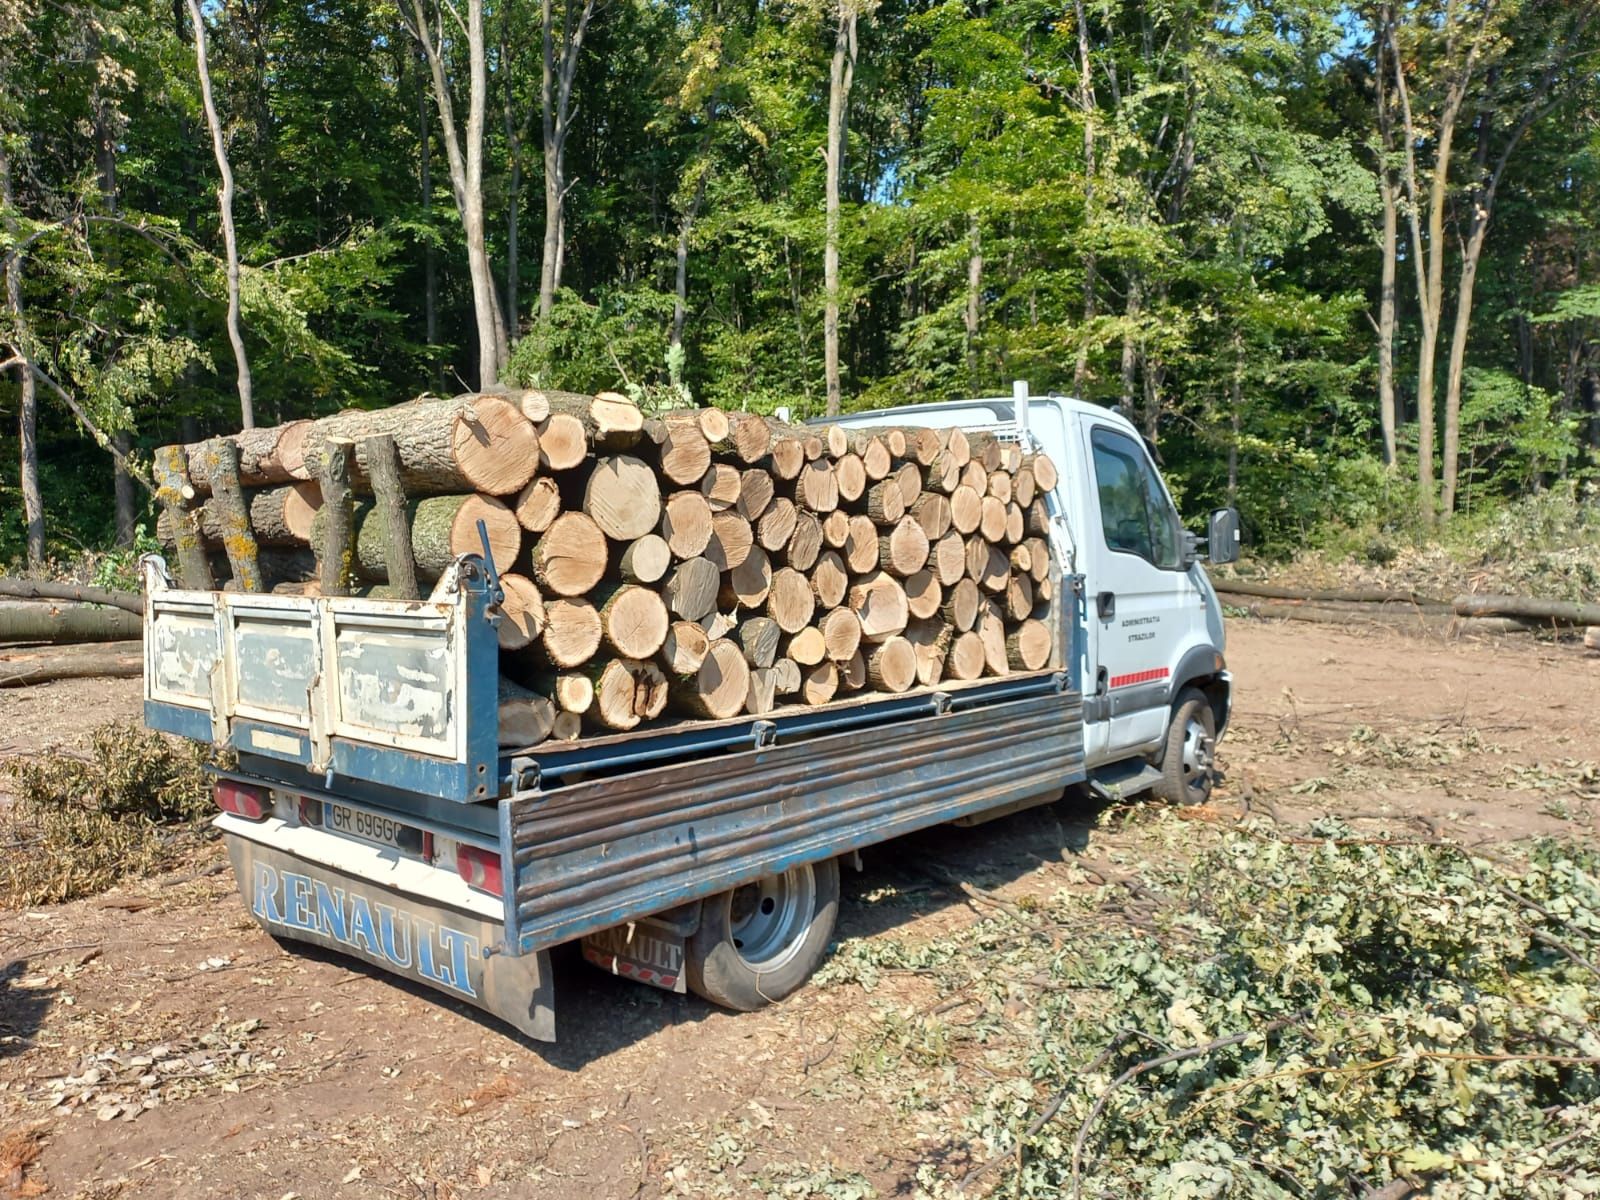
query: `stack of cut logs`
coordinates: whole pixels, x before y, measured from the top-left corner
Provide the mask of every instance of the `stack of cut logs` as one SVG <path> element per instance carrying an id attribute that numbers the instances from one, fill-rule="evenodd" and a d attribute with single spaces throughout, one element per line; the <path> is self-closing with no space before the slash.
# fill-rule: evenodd
<path id="1" fill-rule="evenodd" d="M 500 626 L 502 743 L 520 745 L 634 727 L 668 712 L 713 719 L 762 714 L 786 704 L 820 705 L 854 692 L 883 693 L 1050 667 L 1056 652 L 1050 609 L 1060 583 L 1048 547 L 1045 495 L 1057 482 L 1052 462 L 990 435 L 907 427 L 797 427 L 749 414 L 701 408 L 648 417 L 621 395 L 527 391 L 420 400 L 383 410 L 356 411 L 159 450 L 155 462 L 164 533 L 186 585 L 414 599 L 462 552 L 483 553 L 481 522 L 504 592 Z"/>

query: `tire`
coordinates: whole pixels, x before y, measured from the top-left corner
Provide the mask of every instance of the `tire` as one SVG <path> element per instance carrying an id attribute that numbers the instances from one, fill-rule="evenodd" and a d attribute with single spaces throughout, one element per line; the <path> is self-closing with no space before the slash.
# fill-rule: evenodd
<path id="1" fill-rule="evenodd" d="M 735 1011 L 752 1012 L 783 999 L 804 985 L 826 956 L 837 916 L 840 886 L 836 859 L 797 867 L 706 899 L 700 925 L 686 946 L 685 967 L 687 987 L 710 1002 Z"/>
<path id="2" fill-rule="evenodd" d="M 1180 692 L 1174 705 L 1161 761 L 1162 779 L 1154 790 L 1159 797 L 1173 804 L 1188 806 L 1206 803 L 1215 781 L 1214 746 L 1216 734 L 1216 718 L 1208 698 L 1197 689 L 1187 688 Z"/>

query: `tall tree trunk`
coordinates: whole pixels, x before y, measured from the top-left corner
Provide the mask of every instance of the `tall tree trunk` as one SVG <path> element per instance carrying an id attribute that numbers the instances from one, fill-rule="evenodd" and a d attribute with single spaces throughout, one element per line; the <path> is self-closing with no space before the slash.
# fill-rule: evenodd
<path id="1" fill-rule="evenodd" d="M 977 396 L 979 387 L 978 376 L 977 345 L 981 313 L 981 294 L 984 263 L 981 244 L 981 231 L 976 214 L 969 214 L 968 237 L 969 246 L 967 278 L 967 292 L 964 319 L 964 347 L 969 393 Z"/>
<path id="2" fill-rule="evenodd" d="M 1378 46 L 1377 96 L 1380 154 L 1377 177 L 1382 207 L 1382 237 L 1379 316 L 1377 324 L 1378 389 L 1379 413 L 1385 467 L 1392 471 L 1397 463 L 1397 414 L 1394 375 L 1394 345 L 1396 322 L 1396 279 L 1398 255 L 1398 208 L 1395 182 L 1389 160 L 1393 147 L 1393 133 L 1389 94 L 1385 72 L 1386 50 L 1381 40 Z"/>
<path id="3" fill-rule="evenodd" d="M 574 17 L 575 0 L 562 0 L 562 25 L 558 52 L 552 0 L 542 0 L 543 53 L 541 83 L 545 218 L 540 290 L 539 318 L 548 319 L 560 286 L 565 249 L 565 203 L 569 188 L 565 167 L 565 149 L 571 126 L 571 94 L 584 36 L 594 9 L 594 0 L 584 0 L 581 10 Z"/>
<path id="4" fill-rule="evenodd" d="M 116 132 L 113 127 L 113 111 L 110 103 L 97 86 L 93 96 L 94 147 L 101 200 L 106 212 L 113 216 L 118 212 L 117 149 Z M 119 430 L 114 436 L 114 443 L 120 457 L 114 459 L 113 480 L 115 543 L 121 547 L 132 547 L 135 535 L 135 495 L 132 480 L 123 464 L 132 447 L 131 434 L 126 430 Z M 91 37 L 92 50 L 98 52 L 98 37 Z"/>
<path id="5" fill-rule="evenodd" d="M 1088 332 L 1097 315 L 1098 263 L 1092 240 L 1094 236 L 1096 167 L 1095 120 L 1097 104 L 1094 90 L 1088 26 L 1084 0 L 1074 0 L 1077 31 L 1079 66 L 1078 102 L 1083 125 L 1084 159 L 1083 226 L 1091 244 L 1084 256 L 1084 331 L 1080 338 L 1074 368 L 1073 395 L 1082 399 L 1088 377 Z"/>
<path id="6" fill-rule="evenodd" d="M 509 166 L 507 206 L 507 252 L 504 312 L 505 329 L 508 339 L 515 339 L 518 324 L 520 281 L 519 268 L 519 210 L 522 181 L 522 131 L 514 116 L 509 29 L 509 4 L 502 22 L 500 58 L 505 74 L 503 116 Z"/>
<path id="7" fill-rule="evenodd" d="M 24 510 L 27 561 L 31 568 L 43 565 L 45 553 L 45 527 L 40 484 L 37 438 L 37 386 L 32 363 L 32 337 L 24 306 L 22 283 L 23 258 L 21 252 L 14 250 L 6 262 L 5 279 L 7 305 L 10 311 L 12 328 L 11 357 L 21 360 L 17 363 L 19 394 L 19 478 Z M 0 136 L 0 224 L 12 241 L 20 239 L 11 165 L 4 138 Z"/>
<path id="8" fill-rule="evenodd" d="M 1130 418 L 1134 411 L 1134 392 L 1138 359 L 1137 342 L 1134 331 L 1142 310 L 1142 289 L 1140 279 L 1134 277 L 1129 279 L 1125 308 L 1127 323 L 1123 336 L 1120 373 L 1121 387 L 1121 404 L 1124 411 Z"/>
<path id="9" fill-rule="evenodd" d="M 427 111 L 427 84 L 419 81 L 418 103 L 419 133 L 419 181 L 423 211 L 430 224 L 433 204 L 431 169 L 431 124 Z M 424 246 L 424 320 L 426 344 L 431 347 L 438 343 L 437 310 L 438 280 L 436 251 L 431 235 Z"/>
<path id="10" fill-rule="evenodd" d="M 479 387 L 494 388 L 510 354 L 500 315 L 500 306 L 487 254 L 482 193 L 483 144 L 487 89 L 487 75 L 483 20 L 483 0 L 469 0 L 467 14 L 469 77 L 469 106 L 464 148 L 457 128 L 453 101 L 445 71 L 442 21 L 437 40 L 423 0 L 410 0 L 412 31 L 422 45 L 430 71 L 445 144 L 453 193 L 466 240 L 479 350 Z"/>
<path id="11" fill-rule="evenodd" d="M 196 58 L 202 101 L 220 177 L 219 208 L 226 260 L 227 296 L 227 331 L 236 362 L 236 378 L 243 428 L 254 427 L 253 384 L 241 327 L 240 304 L 240 264 L 233 216 L 234 180 L 228 158 L 221 124 L 212 91 L 208 60 L 207 35 L 200 0 L 187 0 L 193 28 Z"/>
<path id="12" fill-rule="evenodd" d="M 847 131 L 848 102 L 858 50 L 857 34 L 858 14 L 853 0 L 839 0 L 835 42 L 830 71 L 829 103 L 826 148 L 824 280 L 825 294 L 824 334 L 826 409 L 827 416 L 837 416 L 841 410 L 839 347 L 839 235 L 841 174 Z"/>

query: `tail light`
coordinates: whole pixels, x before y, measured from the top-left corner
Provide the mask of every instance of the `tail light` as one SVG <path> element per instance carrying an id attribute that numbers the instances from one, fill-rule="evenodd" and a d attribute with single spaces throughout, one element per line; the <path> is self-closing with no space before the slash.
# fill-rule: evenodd
<path id="1" fill-rule="evenodd" d="M 221 779 L 214 786 L 214 800 L 221 811 L 252 821 L 265 819 L 269 806 L 269 799 L 266 789 L 241 784 L 231 780 Z"/>
<path id="2" fill-rule="evenodd" d="M 323 806 L 321 801 L 306 797 L 300 797 L 298 803 L 297 810 L 298 820 L 301 825 L 316 826 L 322 826 L 324 819 Z"/>
<path id="3" fill-rule="evenodd" d="M 503 895 L 503 878 L 501 858 L 498 853 L 463 844 L 458 846 L 456 852 L 456 866 L 461 878 L 471 886 L 495 895 Z"/>

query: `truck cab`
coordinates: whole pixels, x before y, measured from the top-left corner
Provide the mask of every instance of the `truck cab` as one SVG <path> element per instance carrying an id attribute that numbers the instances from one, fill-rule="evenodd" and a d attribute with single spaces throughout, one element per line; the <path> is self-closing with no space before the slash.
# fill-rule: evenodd
<path id="1" fill-rule="evenodd" d="M 1152 789 L 1175 804 L 1203 802 L 1215 778 L 1214 745 L 1225 731 L 1231 713 L 1232 683 L 1225 661 L 1225 635 L 1220 602 L 1200 562 L 1199 539 L 1185 530 L 1148 446 L 1134 425 L 1118 412 L 1083 401 L 1056 396 L 1030 397 L 1025 383 L 1016 384 L 1012 395 L 875 410 L 834 419 L 850 428 L 915 425 L 988 432 L 1047 453 L 1059 468 L 1059 484 L 1048 498 L 1056 553 L 1076 581 L 1083 629 L 1077 668 L 1084 698 L 1084 741 L 1091 786 L 1121 797 Z M 1225 508 L 1212 513 L 1206 541 L 1212 562 L 1231 562 L 1238 556 L 1238 516 Z"/>

